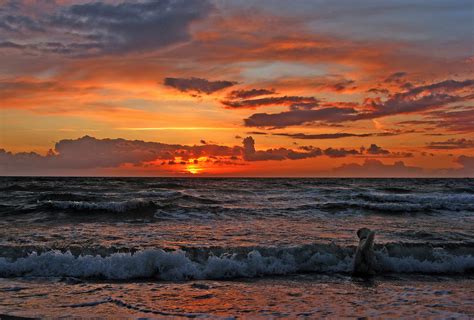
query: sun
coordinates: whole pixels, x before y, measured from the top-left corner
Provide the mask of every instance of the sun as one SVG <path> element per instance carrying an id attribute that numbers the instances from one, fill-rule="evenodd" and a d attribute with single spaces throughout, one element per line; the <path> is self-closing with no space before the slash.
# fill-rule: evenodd
<path id="1" fill-rule="evenodd" d="M 197 174 L 198 174 L 203 170 L 199 165 L 193 164 L 189 164 L 191 165 L 187 165 L 186 168 L 187 172 L 188 172 L 194 175 Z"/>

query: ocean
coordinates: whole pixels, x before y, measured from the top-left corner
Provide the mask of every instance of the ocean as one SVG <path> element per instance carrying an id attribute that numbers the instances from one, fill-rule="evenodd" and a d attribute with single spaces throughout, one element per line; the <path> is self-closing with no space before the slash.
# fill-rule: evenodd
<path id="1" fill-rule="evenodd" d="M 0 180 L 0 314 L 27 317 L 50 317 L 163 318 L 319 318 L 369 317 L 382 318 L 469 318 L 474 317 L 474 179 L 417 179 L 179 178 L 88 178 L 4 177 Z M 360 278 L 351 276 L 353 258 L 358 242 L 356 231 L 363 226 L 374 230 L 377 273 L 374 277 Z"/>

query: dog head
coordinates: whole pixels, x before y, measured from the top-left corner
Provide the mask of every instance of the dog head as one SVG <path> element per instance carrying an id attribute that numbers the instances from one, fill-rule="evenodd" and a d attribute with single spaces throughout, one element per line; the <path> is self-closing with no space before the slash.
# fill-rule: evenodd
<path id="1" fill-rule="evenodd" d="M 362 239 L 367 238 L 371 231 L 370 229 L 366 228 L 362 228 L 357 231 L 357 237 L 358 235 L 359 239 Z"/>

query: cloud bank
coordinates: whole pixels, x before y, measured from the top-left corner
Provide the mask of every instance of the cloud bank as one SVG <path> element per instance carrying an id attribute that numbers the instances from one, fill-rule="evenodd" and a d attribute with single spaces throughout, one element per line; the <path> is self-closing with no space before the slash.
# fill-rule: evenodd
<path id="1" fill-rule="evenodd" d="M 383 164 L 380 160 L 372 159 L 366 159 L 364 163 L 362 164 L 353 163 L 345 164 L 332 170 L 333 175 L 348 177 L 459 177 L 463 178 L 470 177 L 474 177 L 474 157 L 465 156 L 461 156 L 455 161 L 462 166 L 461 168 L 449 169 L 441 169 L 428 171 L 420 167 L 412 166 L 408 166 L 402 161 L 397 161 L 392 164 Z"/>
<path id="2" fill-rule="evenodd" d="M 56 169 L 80 169 L 103 168 L 115 168 L 127 164 L 142 166 L 150 162 L 158 161 L 171 164 L 179 163 L 204 157 L 220 161 L 236 160 L 240 161 L 293 160 L 311 158 L 324 155 L 331 157 L 338 157 L 356 154 L 356 150 L 332 149 L 322 150 L 318 148 L 312 148 L 303 152 L 285 148 L 280 148 L 256 151 L 254 138 L 250 137 L 244 138 L 242 146 L 231 147 L 212 144 L 202 141 L 200 145 L 192 145 L 168 144 L 156 142 L 147 142 L 139 140 L 113 139 L 98 139 L 88 136 L 72 140 L 68 139 L 62 140 L 55 144 L 54 151 L 52 148 L 45 156 L 32 152 L 23 152 L 14 154 L 0 148 L 0 174 L 40 172 L 45 169 L 51 170 Z"/>
<path id="3" fill-rule="evenodd" d="M 352 121 L 375 119 L 383 117 L 404 114 L 424 112 L 444 107 L 452 103 L 468 101 L 474 99 L 474 80 L 457 81 L 452 79 L 421 86 L 408 86 L 404 91 L 392 94 L 387 97 L 367 98 L 364 103 L 357 107 L 341 107 L 336 103 L 329 103 L 321 104 L 315 97 L 313 101 L 301 101 L 307 108 L 299 108 L 297 103 L 290 105 L 289 110 L 278 113 L 256 113 L 243 120 L 246 127 L 260 127 L 281 128 L 314 123 L 319 121 L 329 123 L 338 123 Z M 226 104 L 230 108 L 251 107 L 272 104 L 271 99 L 257 99 L 257 100 L 241 101 Z M 445 118 L 450 117 L 466 124 L 466 119 L 463 120 L 450 112 L 443 111 L 432 116 Z M 400 77 L 402 73 L 389 76 L 390 82 Z M 472 110 L 462 110 L 471 116 Z M 266 104 L 260 104 L 259 100 L 263 100 Z M 383 89 L 377 89 L 378 93 Z M 273 105 L 279 105 L 274 101 Z"/>
<path id="4" fill-rule="evenodd" d="M 11 48 L 63 54 L 83 55 L 96 54 L 121 54 L 135 52 L 151 51 L 167 47 L 171 45 L 190 40 L 189 26 L 192 22 L 206 18 L 213 9 L 213 5 L 208 0 L 150 0 L 148 1 L 127 1 L 118 3 L 94 2 L 80 4 L 57 6 L 48 6 L 45 1 L 42 14 L 37 16 L 31 10 L 25 2 L 10 2 L 0 13 L 0 31 L 6 41 L 1 42 L 3 47 L 7 45 Z M 45 41 L 46 36 L 56 35 L 57 41 Z M 14 40 L 21 37 L 21 41 Z"/>
<path id="5" fill-rule="evenodd" d="M 427 148 L 434 149 L 465 149 L 472 148 L 474 151 L 474 140 L 464 139 L 465 138 L 458 139 L 452 138 L 454 139 L 449 139 L 446 141 L 432 142 L 428 144 Z"/>
<path id="6" fill-rule="evenodd" d="M 158 169 L 164 165 L 185 165 L 189 163 L 197 164 L 201 161 L 223 165 L 232 165 L 252 162 L 267 161 L 299 160 L 325 156 L 333 158 L 370 156 L 381 157 L 397 157 L 397 153 L 393 153 L 374 144 L 367 149 L 328 148 L 324 149 L 311 146 L 303 146 L 296 150 L 282 147 L 263 150 L 256 150 L 255 141 L 251 136 L 244 138 L 241 145 L 232 147 L 206 143 L 195 145 L 168 144 L 156 142 L 147 142 L 139 140 L 113 139 L 98 139 L 87 135 L 81 138 L 60 140 L 45 156 L 32 152 L 22 152 L 14 154 L 0 148 L 0 175 L 9 175 L 54 174 L 60 172 L 72 172 L 81 173 L 91 169 L 116 168 L 126 165 L 130 165 L 134 167 L 148 167 L 153 166 Z M 429 173 L 420 168 L 405 166 L 404 162 L 397 162 L 392 165 L 387 165 L 378 160 L 367 159 L 363 165 L 353 163 L 346 164 L 334 170 L 330 174 L 339 175 L 351 175 L 370 176 L 374 175 L 383 176 L 423 175 L 436 174 L 446 176 L 474 176 L 474 158 L 469 156 L 461 156 L 455 159 L 462 168 L 441 170 Z"/>

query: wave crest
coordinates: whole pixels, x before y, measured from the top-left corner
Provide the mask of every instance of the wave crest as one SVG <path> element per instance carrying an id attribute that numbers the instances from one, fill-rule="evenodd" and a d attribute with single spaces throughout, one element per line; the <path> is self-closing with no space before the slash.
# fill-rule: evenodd
<path id="1" fill-rule="evenodd" d="M 157 208 L 156 204 L 153 201 L 141 199 L 132 199 L 134 200 L 120 201 L 107 201 L 101 202 L 79 201 L 60 201 L 50 200 L 43 202 L 43 205 L 55 209 L 59 209 L 77 211 L 84 211 L 122 213 L 126 213 L 135 211 L 148 212 Z"/>
<path id="2" fill-rule="evenodd" d="M 56 250 L 47 251 L 39 254 L 35 252 L 19 259 L 0 258 L 0 277 L 26 276 L 95 278 L 118 279 L 154 278 L 163 280 L 224 279 L 245 277 L 249 278 L 271 275 L 281 275 L 306 272 L 325 273 L 351 273 L 354 247 L 340 247 L 333 245 L 312 245 L 278 248 L 199 248 L 170 251 L 159 249 L 149 249 L 135 252 L 113 253 L 106 256 L 94 255 L 74 255 L 69 251 L 63 252 Z M 379 273 L 463 274 L 474 272 L 474 254 L 472 246 L 450 248 L 432 248 L 426 245 L 409 247 L 399 246 L 379 246 L 376 252 Z"/>

